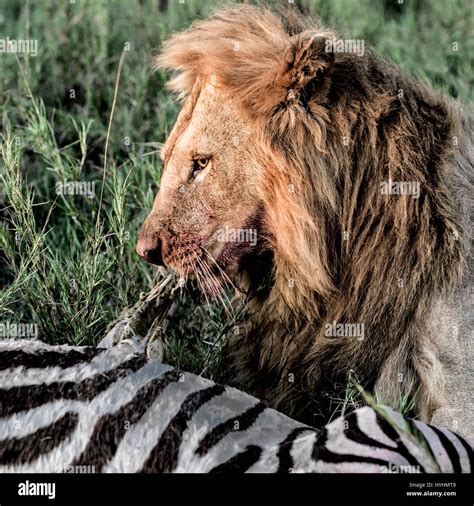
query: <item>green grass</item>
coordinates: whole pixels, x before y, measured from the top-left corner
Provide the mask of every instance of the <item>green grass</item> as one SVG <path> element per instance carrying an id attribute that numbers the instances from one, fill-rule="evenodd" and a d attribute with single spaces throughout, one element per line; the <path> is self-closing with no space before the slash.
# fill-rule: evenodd
<path id="1" fill-rule="evenodd" d="M 170 131 L 179 108 L 164 87 L 166 75 L 149 71 L 149 57 L 172 32 L 183 28 L 225 2 L 213 0 L 169 0 L 168 10 L 159 13 L 157 0 L 67 1 L 40 0 L 36 1 L 0 0 L 0 38 L 38 39 L 38 56 L 0 54 L 0 113 L 1 117 L 0 204 L 0 321 L 37 323 L 41 339 L 55 343 L 94 344 L 103 334 L 107 323 L 154 285 L 155 271 L 134 253 L 137 231 L 151 207 L 162 169 L 157 150 Z M 437 89 L 466 103 L 473 98 L 473 20 L 470 2 L 459 0 L 406 0 L 399 6 L 396 0 L 294 0 L 308 14 L 322 17 L 324 23 L 342 32 L 346 38 L 361 38 L 409 72 L 428 81 Z M 219 345 L 211 346 L 227 326 L 223 307 L 185 300 L 170 343 L 166 360 L 176 366 L 212 377 L 220 375 Z M 95 184 L 95 198 L 56 194 L 56 183 L 66 181 L 86 181 Z M 124 59 L 109 140 L 107 167 L 104 175 L 104 152 L 118 66 L 123 51 Z M 353 387 L 338 403 L 346 407 L 356 395 Z"/>

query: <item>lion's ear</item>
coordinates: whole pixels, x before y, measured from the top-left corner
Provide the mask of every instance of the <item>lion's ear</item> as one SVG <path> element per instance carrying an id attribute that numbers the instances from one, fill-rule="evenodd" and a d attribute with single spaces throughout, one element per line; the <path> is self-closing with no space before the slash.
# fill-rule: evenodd
<path id="1" fill-rule="evenodd" d="M 291 46 L 286 55 L 288 69 L 286 75 L 288 81 L 289 99 L 296 98 L 302 98 L 309 99 L 312 94 L 318 89 L 318 85 L 322 84 L 333 64 L 334 60 L 334 53 L 327 50 L 328 46 L 327 42 L 329 38 L 313 31 L 305 31 L 290 38 Z"/>

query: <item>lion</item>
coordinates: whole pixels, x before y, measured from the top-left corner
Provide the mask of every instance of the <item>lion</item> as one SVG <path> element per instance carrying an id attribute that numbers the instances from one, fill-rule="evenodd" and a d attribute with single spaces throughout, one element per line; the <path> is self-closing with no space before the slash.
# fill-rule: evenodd
<path id="1" fill-rule="evenodd" d="M 308 399 L 321 398 L 352 375 L 363 388 L 374 393 L 377 400 L 395 408 L 408 399 L 415 415 L 428 422 L 441 408 L 451 415 L 448 423 L 463 431 L 460 409 L 469 409 L 468 349 L 469 282 L 469 199 L 472 194 L 472 122 L 457 104 L 438 95 L 371 51 L 342 51 L 338 34 L 287 10 L 284 15 L 264 8 L 242 5 L 225 8 L 166 41 L 153 66 L 176 71 L 169 85 L 183 100 L 182 108 L 161 153 L 164 169 L 154 204 L 139 233 L 137 253 L 149 262 L 169 267 L 184 276 L 197 278 L 204 292 L 218 296 L 230 284 L 247 297 L 247 320 L 229 336 L 229 369 L 235 382 L 263 398 L 274 407 L 306 421 Z M 446 384 L 452 390 L 447 401 Z"/>

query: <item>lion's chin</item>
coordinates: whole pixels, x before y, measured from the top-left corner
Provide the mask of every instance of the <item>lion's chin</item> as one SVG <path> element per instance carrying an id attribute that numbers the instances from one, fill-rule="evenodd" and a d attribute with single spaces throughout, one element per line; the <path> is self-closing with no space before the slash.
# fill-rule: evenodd
<path id="1" fill-rule="evenodd" d="M 200 291 L 207 296 L 220 296 L 223 290 L 230 287 L 235 287 L 238 282 L 239 277 L 245 263 L 254 256 L 256 248 L 248 243 L 227 242 L 217 249 L 210 246 L 206 249 L 203 248 L 199 251 L 188 251 L 184 254 L 177 257 L 173 255 L 165 254 L 163 258 L 167 267 L 183 278 L 195 281 Z"/>
<path id="2" fill-rule="evenodd" d="M 196 282 L 199 288 L 205 295 L 216 296 L 220 294 L 225 287 L 233 285 L 233 279 L 238 270 L 238 263 L 234 262 L 233 264 L 221 265 L 215 260 L 208 261 L 202 258 L 197 258 L 193 259 L 189 259 L 185 262 L 181 262 L 170 260 L 166 262 L 168 269 L 178 275 L 187 280 L 191 280 Z"/>

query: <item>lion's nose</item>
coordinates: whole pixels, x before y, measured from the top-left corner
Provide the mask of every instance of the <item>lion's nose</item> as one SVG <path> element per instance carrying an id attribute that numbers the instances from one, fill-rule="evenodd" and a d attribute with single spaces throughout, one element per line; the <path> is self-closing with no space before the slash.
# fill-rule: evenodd
<path id="1" fill-rule="evenodd" d="M 136 250 L 138 254 L 148 262 L 160 266 L 164 266 L 162 254 L 162 242 L 159 238 L 152 246 L 145 241 L 138 239 L 137 246 Z"/>

